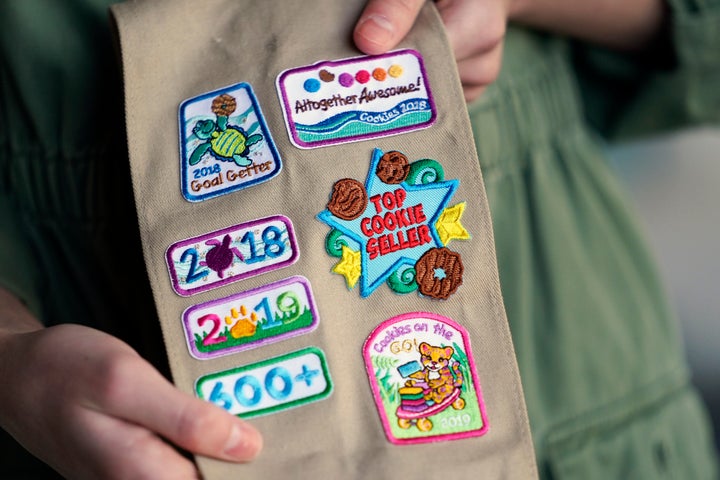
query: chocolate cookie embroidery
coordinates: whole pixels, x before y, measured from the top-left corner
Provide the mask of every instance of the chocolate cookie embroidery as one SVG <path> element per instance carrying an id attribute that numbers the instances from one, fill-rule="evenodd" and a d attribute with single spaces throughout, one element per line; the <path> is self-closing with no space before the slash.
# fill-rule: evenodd
<path id="1" fill-rule="evenodd" d="M 236 99 L 232 96 L 226 93 L 214 98 L 211 106 L 211 110 L 215 115 L 220 116 L 230 116 L 236 110 L 237 106 Z"/>
<path id="2" fill-rule="evenodd" d="M 345 220 L 353 220 L 362 214 L 366 208 L 368 203 L 368 197 L 364 187 L 361 183 L 353 179 L 343 179 L 336 182 L 333 187 L 333 191 L 329 202 L 326 208 L 334 215 Z"/>
<path id="3" fill-rule="evenodd" d="M 331 73 L 325 69 L 322 69 L 318 74 L 319 78 L 324 82 L 331 82 L 335 80 L 335 75 Z"/>
<path id="4" fill-rule="evenodd" d="M 389 151 L 382 155 L 378 164 L 376 171 L 378 178 L 385 183 L 390 184 L 400 184 L 406 179 L 410 170 L 410 165 L 406 156 L 400 152 L 394 151 Z"/>
<path id="5" fill-rule="evenodd" d="M 419 292 L 424 295 L 439 299 L 446 299 L 457 290 L 458 287 L 462 284 L 463 264 L 459 254 L 444 247 L 430 249 L 419 259 L 415 265 L 416 273 L 416 280 Z"/>
<path id="6" fill-rule="evenodd" d="M 335 183 L 326 209 L 317 217 L 332 228 L 325 241 L 327 253 L 340 259 L 331 271 L 344 276 L 349 290 L 359 283 L 361 297 L 367 297 L 384 282 L 396 293 L 403 294 L 418 291 L 421 295 L 437 299 L 446 299 L 455 292 L 462 283 L 463 266 L 460 254 L 445 247 L 452 239 L 470 239 L 469 235 L 460 222 L 466 203 L 447 206 L 459 184 L 459 180 L 444 180 L 443 168 L 436 160 L 425 159 L 410 162 L 405 154 L 397 151 L 384 152 L 374 149 L 368 176 L 364 185 L 353 179 L 342 179 Z"/>

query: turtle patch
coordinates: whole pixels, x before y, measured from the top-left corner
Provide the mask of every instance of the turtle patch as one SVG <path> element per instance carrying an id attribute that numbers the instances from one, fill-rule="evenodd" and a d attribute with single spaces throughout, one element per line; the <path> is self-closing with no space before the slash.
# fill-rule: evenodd
<path id="1" fill-rule="evenodd" d="M 189 350 L 192 356 L 199 359 L 209 359 L 253 348 L 312 331 L 318 325 L 318 315 L 309 281 L 301 276 L 294 276 L 257 288 L 190 307 L 183 314 L 183 323 Z"/>
<path id="2" fill-rule="evenodd" d="M 197 202 L 242 189 L 271 179 L 281 171 L 282 163 L 250 84 L 240 83 L 189 99 L 180 104 L 179 115 L 181 165 L 181 188 L 183 195 L 188 201 Z"/>
<path id="3" fill-rule="evenodd" d="M 298 259 L 299 253 L 292 223 L 287 217 L 276 215 L 247 222 L 174 243 L 166 250 L 166 261 L 173 288 L 180 296 L 188 296 L 222 286 L 246 278 L 291 265 Z"/>
<path id="4" fill-rule="evenodd" d="M 413 312 L 391 318 L 374 329 L 364 345 L 363 355 L 373 394 L 387 438 L 394 444 L 412 444 L 464 438 L 483 435 L 488 429 L 487 418 L 467 332 L 462 326 L 450 319 L 430 312 Z"/>
<path id="5" fill-rule="evenodd" d="M 333 186 L 326 209 L 318 214 L 319 219 L 332 228 L 326 238 L 326 251 L 339 259 L 331 271 L 344 276 L 348 288 L 352 289 L 359 283 L 361 297 L 367 297 L 384 282 L 398 294 L 417 292 L 423 296 L 443 300 L 455 293 L 462 284 L 464 267 L 460 254 L 446 247 L 451 240 L 465 240 L 471 238 L 461 221 L 466 206 L 464 202 L 448 206 L 459 184 L 459 180 L 445 180 L 442 165 L 435 160 L 423 159 L 411 162 L 402 152 L 375 149 L 372 153 L 369 171 L 364 183 L 350 178 L 339 179 Z"/>
<path id="6" fill-rule="evenodd" d="M 353 142 L 402 133 L 428 127 L 436 120 L 436 112 L 421 55 L 415 50 L 400 50 L 377 56 L 369 56 L 322 62 L 285 71 L 278 76 L 277 87 L 291 142 L 299 148 L 312 148 L 341 143 Z"/>

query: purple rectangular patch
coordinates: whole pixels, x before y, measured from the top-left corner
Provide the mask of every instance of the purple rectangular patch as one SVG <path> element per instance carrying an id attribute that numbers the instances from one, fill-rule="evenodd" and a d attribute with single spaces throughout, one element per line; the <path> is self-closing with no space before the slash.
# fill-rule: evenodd
<path id="1" fill-rule="evenodd" d="M 316 306 L 308 279 L 301 276 L 293 276 L 264 286 L 190 307 L 183 314 L 183 321 L 188 347 L 192 356 L 199 359 L 209 359 L 253 348 L 310 332 L 316 328 L 319 320 Z"/>
<path id="2" fill-rule="evenodd" d="M 292 224 L 286 216 L 276 215 L 247 222 L 174 243 L 166 251 L 166 261 L 173 288 L 180 296 L 188 296 L 222 286 L 246 278 L 254 276 L 291 265 L 299 258 L 299 252 Z"/>
<path id="3" fill-rule="evenodd" d="M 313 148 L 398 134 L 428 127 L 435 122 L 437 114 L 420 53 L 414 50 L 400 50 L 376 56 L 367 56 L 331 61 L 325 61 L 284 71 L 278 76 L 277 87 L 290 139 L 298 148 Z"/>

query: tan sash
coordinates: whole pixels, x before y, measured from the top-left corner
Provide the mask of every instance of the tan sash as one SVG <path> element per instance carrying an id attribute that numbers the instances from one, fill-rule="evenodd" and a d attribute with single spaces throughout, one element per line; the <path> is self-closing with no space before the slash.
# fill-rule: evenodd
<path id="1" fill-rule="evenodd" d="M 362 9 L 363 1 L 137 0 L 113 7 L 119 33 L 125 85 L 127 128 L 132 176 L 146 264 L 176 386 L 244 415 L 263 432 L 266 447 L 256 462 L 243 466 L 197 457 L 204 478 L 500 478 L 523 479 L 537 476 L 523 396 L 500 291 L 488 205 L 454 61 L 435 7 L 428 3 L 399 51 L 410 54 L 369 61 L 338 61 L 360 56 L 349 35 Z M 383 102 L 408 99 L 403 106 L 369 114 L 358 141 L 347 142 L 329 127 L 317 138 L 300 132 L 308 109 L 324 110 L 314 93 L 333 84 L 344 100 L 327 97 L 325 114 L 371 109 Z M 254 97 L 256 122 L 240 115 L 240 104 Z M 219 184 L 241 186 L 225 194 L 210 195 Z M 408 267 L 415 279 L 391 286 Z M 423 75 L 400 78 L 417 68 L 415 57 L 424 67 Z M 285 334 L 273 336 L 270 328 L 284 324 Z M 407 162 L 391 156 L 392 151 L 403 152 Z M 375 168 L 382 160 L 391 173 Z M 421 180 L 424 169 L 436 177 Z M 184 198 L 180 178 L 188 181 Z M 224 87 L 243 84 L 225 94 Z M 182 175 L 197 175 L 196 184 Z M 301 73 L 310 83 L 297 83 Z"/>

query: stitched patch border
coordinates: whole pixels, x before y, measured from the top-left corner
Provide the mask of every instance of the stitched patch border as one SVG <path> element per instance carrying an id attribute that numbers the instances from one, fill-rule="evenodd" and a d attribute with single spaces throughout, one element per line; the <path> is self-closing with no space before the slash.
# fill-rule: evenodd
<path id="1" fill-rule="evenodd" d="M 316 306 L 309 282 L 304 276 L 294 276 L 285 279 L 223 298 L 199 304 L 186 309 L 182 317 L 189 351 L 193 357 L 204 360 L 239 352 L 310 332 L 317 327 L 319 320 Z"/>
<path id="2" fill-rule="evenodd" d="M 284 71 L 277 77 L 277 88 L 291 142 L 299 148 L 311 148 L 393 135 L 428 127 L 435 122 L 437 114 L 421 54 L 414 50 L 406 49 L 375 56 L 365 56 L 317 63 Z"/>
<path id="3" fill-rule="evenodd" d="M 461 325 L 446 317 L 431 312 L 413 312 L 394 317 L 382 323 L 371 332 L 363 347 L 363 355 L 374 399 L 388 440 L 394 444 L 412 444 L 459 439 L 484 435 L 488 430 L 489 426 L 467 332 Z"/>
<path id="4" fill-rule="evenodd" d="M 198 397 L 216 404 L 241 418 L 247 418 L 270 414 L 325 399 L 331 395 L 333 386 L 324 352 L 316 347 L 308 347 L 303 349 L 248 365 L 203 376 L 197 380 L 195 389 Z"/>
<path id="5" fill-rule="evenodd" d="M 238 83 L 185 100 L 179 107 L 179 119 L 181 166 L 181 188 L 183 196 L 190 202 L 197 202 L 240 190 L 269 180 L 281 172 L 282 162 L 251 86 L 246 83 Z"/>
<path id="6" fill-rule="evenodd" d="M 369 170 L 364 184 L 354 179 L 346 178 L 335 181 L 326 209 L 318 214 L 317 218 L 332 228 L 326 238 L 326 252 L 340 259 L 331 271 L 345 277 L 348 289 L 353 289 L 359 282 L 361 297 L 367 297 L 384 282 L 398 294 L 417 292 L 426 297 L 443 300 L 455 293 L 462 283 L 464 267 L 460 254 L 447 248 L 446 244 L 455 239 L 466 240 L 471 237 L 460 221 L 466 206 L 464 202 L 447 207 L 459 184 L 459 180 L 445 180 L 442 165 L 433 159 L 423 159 L 412 162 L 402 153 L 397 151 L 382 151 L 376 148 L 372 152 Z"/>
<path id="7" fill-rule="evenodd" d="M 166 262 L 174 291 L 182 296 L 188 296 L 222 286 L 246 278 L 288 266 L 297 261 L 299 253 L 292 223 L 289 218 L 281 215 L 275 215 L 246 222 L 174 243 L 166 250 Z"/>

